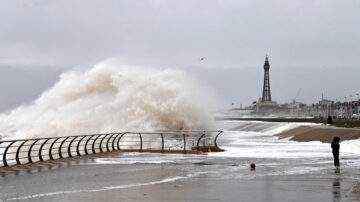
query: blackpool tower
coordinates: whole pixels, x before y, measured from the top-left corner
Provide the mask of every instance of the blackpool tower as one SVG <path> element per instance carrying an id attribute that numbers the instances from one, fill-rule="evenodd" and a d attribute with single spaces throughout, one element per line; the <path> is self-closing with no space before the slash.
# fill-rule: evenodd
<path id="1" fill-rule="evenodd" d="M 262 102 L 271 102 L 271 94 L 270 89 L 269 72 L 270 66 L 269 64 L 268 57 L 266 54 L 266 57 L 264 67 L 264 82 L 263 87 Z"/>

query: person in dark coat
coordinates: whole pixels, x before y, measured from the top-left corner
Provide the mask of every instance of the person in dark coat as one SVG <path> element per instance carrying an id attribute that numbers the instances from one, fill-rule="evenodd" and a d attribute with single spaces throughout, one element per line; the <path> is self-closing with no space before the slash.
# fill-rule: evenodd
<path id="1" fill-rule="evenodd" d="M 334 166 L 337 168 L 335 169 L 339 169 L 340 164 L 339 161 L 339 155 L 340 143 L 339 145 L 340 138 L 336 136 L 333 139 L 332 143 L 331 141 L 331 146 L 334 159 Z"/>
<path id="2" fill-rule="evenodd" d="M 328 119 L 328 124 L 332 124 L 333 120 L 332 122 L 332 118 L 329 114 Z"/>

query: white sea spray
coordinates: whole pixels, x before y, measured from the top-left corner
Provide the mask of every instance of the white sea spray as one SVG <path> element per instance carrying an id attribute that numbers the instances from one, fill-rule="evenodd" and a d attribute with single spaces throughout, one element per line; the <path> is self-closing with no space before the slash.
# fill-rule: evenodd
<path id="1" fill-rule="evenodd" d="M 40 97 L 30 104 L 21 106 L 6 114 L 0 114 L 0 133 L 3 138 L 28 138 L 61 136 L 81 134 L 136 130 L 151 131 L 169 129 L 180 129 L 183 120 L 188 129 L 202 129 L 212 125 L 209 110 L 214 107 L 215 100 L 214 96 L 210 96 L 207 90 L 181 70 L 167 69 L 161 70 L 153 68 L 128 66 L 120 64 L 111 60 L 107 60 L 96 65 L 86 72 L 74 71 L 66 72 L 61 75 L 59 80 L 53 87 L 42 93 Z"/>

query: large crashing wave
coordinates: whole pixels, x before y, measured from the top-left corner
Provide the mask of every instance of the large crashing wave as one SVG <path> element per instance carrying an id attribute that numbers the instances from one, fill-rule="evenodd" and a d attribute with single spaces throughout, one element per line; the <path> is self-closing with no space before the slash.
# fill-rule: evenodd
<path id="1" fill-rule="evenodd" d="M 185 73 L 178 70 L 160 70 L 120 65 L 110 61 L 106 61 L 96 65 L 86 73 L 73 71 L 62 74 L 58 82 L 50 89 L 44 92 L 39 98 L 29 105 L 21 106 L 13 110 L 9 114 L 0 114 L 0 133 L 3 138 L 26 138 L 60 136 L 79 134 L 126 131 L 149 131 L 169 129 L 179 129 L 184 121 L 186 127 L 190 129 L 202 129 L 210 125 L 209 104 L 213 99 L 193 80 L 189 78 Z"/>

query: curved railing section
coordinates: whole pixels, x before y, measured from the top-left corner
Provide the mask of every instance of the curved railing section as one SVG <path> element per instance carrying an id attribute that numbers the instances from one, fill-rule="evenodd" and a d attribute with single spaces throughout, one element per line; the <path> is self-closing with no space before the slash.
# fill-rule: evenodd
<path id="1" fill-rule="evenodd" d="M 175 151 L 180 151 L 186 153 L 190 151 L 199 150 L 203 146 L 217 146 L 217 138 L 223 131 L 212 131 L 199 130 L 195 131 L 170 131 L 148 132 L 127 132 L 85 135 L 57 137 L 10 140 L 0 140 L 0 149 L 0 167 L 10 167 L 16 165 L 23 165 L 25 164 L 72 157 L 115 151 L 134 152 L 147 152 L 156 151 L 160 152 Z"/>

